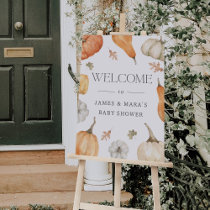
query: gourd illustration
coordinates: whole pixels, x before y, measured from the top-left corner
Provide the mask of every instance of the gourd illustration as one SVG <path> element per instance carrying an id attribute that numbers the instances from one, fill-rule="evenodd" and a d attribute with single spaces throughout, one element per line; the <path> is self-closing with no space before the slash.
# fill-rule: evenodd
<path id="1" fill-rule="evenodd" d="M 84 35 L 82 39 L 82 52 L 81 59 L 84 60 L 92 56 L 96 53 L 99 52 L 103 45 L 103 37 L 100 35 Z"/>
<path id="2" fill-rule="evenodd" d="M 134 59 L 135 65 L 136 63 L 136 58 L 135 60 L 136 54 L 136 53 L 133 47 L 132 42 L 132 36 L 130 35 L 112 35 L 112 39 L 115 44 L 122 49 L 123 49 L 128 56 Z"/>
<path id="3" fill-rule="evenodd" d="M 85 120 L 89 114 L 89 110 L 87 108 L 87 104 L 80 100 L 79 99 L 78 108 L 78 122 L 82 122 L 85 121 Z"/>
<path id="4" fill-rule="evenodd" d="M 164 46 L 161 40 L 151 38 L 147 40 L 143 43 L 143 44 L 141 48 L 142 53 L 147 56 L 149 56 L 155 59 L 157 59 L 163 61 L 164 61 Z"/>
<path id="5" fill-rule="evenodd" d="M 83 94 L 83 95 L 87 93 L 89 85 L 89 79 L 87 75 L 83 74 L 81 74 L 80 77 L 80 83 L 79 90 L 79 94 Z"/>
<path id="6" fill-rule="evenodd" d="M 129 151 L 128 145 L 123 141 L 119 140 L 113 142 L 112 143 L 109 148 L 110 155 L 112 158 L 116 158 L 125 159 L 127 158 L 127 155 Z"/>
<path id="7" fill-rule="evenodd" d="M 137 155 L 139 160 L 154 161 L 164 161 L 164 143 L 157 140 L 152 131 L 150 127 L 145 123 L 145 125 L 147 128 L 149 132 L 149 137 L 147 141 L 140 144 L 139 148 L 138 146 Z"/>
<path id="8" fill-rule="evenodd" d="M 161 120 L 164 122 L 165 118 L 164 105 L 164 87 L 162 86 L 161 85 L 158 77 L 158 84 L 157 91 L 159 99 L 158 108 L 158 114 Z"/>
<path id="9" fill-rule="evenodd" d="M 86 131 L 81 131 L 77 133 L 76 140 L 76 154 L 79 155 L 97 156 L 99 151 L 99 146 L 97 136 L 93 134 L 93 128 L 96 122 L 96 120 L 94 116 L 94 121 L 90 128 Z"/>

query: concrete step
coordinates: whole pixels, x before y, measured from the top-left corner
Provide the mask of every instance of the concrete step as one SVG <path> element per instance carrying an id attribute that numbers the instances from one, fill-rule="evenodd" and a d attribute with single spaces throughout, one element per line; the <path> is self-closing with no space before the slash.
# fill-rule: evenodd
<path id="1" fill-rule="evenodd" d="M 64 164 L 65 162 L 65 151 L 63 150 L 46 150 L 44 151 L 1 151 L 0 154 L 0 166 L 3 165 L 32 165 L 51 164 Z"/>
<path id="2" fill-rule="evenodd" d="M 6 194 L 0 194 L 0 208 L 8 208 L 12 206 L 15 206 L 19 208 L 19 210 L 28 210 L 28 204 L 37 204 L 48 205 L 52 206 L 56 210 L 72 210 L 74 197 L 74 192 L 40 192 L 38 193 L 28 193 Z M 82 197 L 81 201 L 83 202 L 98 203 L 106 201 L 110 202 L 114 201 L 113 200 L 112 192 L 82 192 Z M 122 192 L 121 195 L 121 202 L 124 203 L 128 202 L 132 197 L 131 194 L 126 192 Z"/>
<path id="3" fill-rule="evenodd" d="M 75 190 L 75 186 L 77 175 L 77 167 L 67 166 L 63 164 L 46 164 L 42 165 L 20 165 L 0 166 L 0 194 L 16 193 L 39 192 L 48 192 L 73 191 Z"/>

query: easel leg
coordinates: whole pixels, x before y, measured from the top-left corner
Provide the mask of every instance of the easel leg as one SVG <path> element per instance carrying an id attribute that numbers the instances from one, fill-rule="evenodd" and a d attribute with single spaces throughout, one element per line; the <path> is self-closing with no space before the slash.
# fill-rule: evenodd
<path id="1" fill-rule="evenodd" d="M 116 208 L 120 208 L 121 192 L 121 164 L 117 163 L 115 163 L 115 181 L 114 196 L 114 205 Z"/>
<path id="2" fill-rule="evenodd" d="M 153 189 L 153 194 L 154 206 L 154 210 L 161 210 L 160 201 L 160 195 L 159 184 L 158 171 L 158 167 L 154 166 L 151 166 L 152 183 Z"/>
<path id="3" fill-rule="evenodd" d="M 78 173 L 76 185 L 75 195 L 74 202 L 73 210 L 79 210 L 81 198 L 82 189 L 83 185 L 83 176 L 84 176 L 85 162 L 87 161 L 83 160 L 79 160 L 79 164 Z"/>

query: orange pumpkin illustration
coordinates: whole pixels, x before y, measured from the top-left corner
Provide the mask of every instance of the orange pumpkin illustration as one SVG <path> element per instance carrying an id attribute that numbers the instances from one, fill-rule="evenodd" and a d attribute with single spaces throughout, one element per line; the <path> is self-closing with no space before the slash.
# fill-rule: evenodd
<path id="1" fill-rule="evenodd" d="M 82 41 L 82 54 L 81 59 L 84 60 L 92 56 L 96 53 L 99 52 L 103 45 L 103 37 L 100 35 L 84 35 Z"/>
<path id="2" fill-rule="evenodd" d="M 164 122 L 165 118 L 164 105 L 164 88 L 165 87 L 161 86 L 159 79 L 158 80 L 158 84 L 157 91 L 159 99 L 158 110 L 158 114 L 161 120 Z"/>
<path id="3" fill-rule="evenodd" d="M 134 59 L 134 60 L 136 64 L 135 56 L 136 58 L 136 53 L 133 47 L 132 42 L 132 36 L 130 35 L 112 35 L 112 39 L 115 44 L 122 49 L 123 49 L 128 56 Z"/>
<path id="4" fill-rule="evenodd" d="M 83 95 L 87 93 L 89 85 L 89 79 L 87 75 L 83 74 L 81 74 L 80 77 L 80 83 L 79 90 L 79 94 L 83 94 Z"/>
<path id="5" fill-rule="evenodd" d="M 94 121 L 90 128 L 86 131 L 81 131 L 77 133 L 76 140 L 76 154 L 79 155 L 97 156 L 99 151 L 99 146 L 97 136 L 93 134 L 93 128 L 96 122 L 95 118 L 94 116 Z"/>

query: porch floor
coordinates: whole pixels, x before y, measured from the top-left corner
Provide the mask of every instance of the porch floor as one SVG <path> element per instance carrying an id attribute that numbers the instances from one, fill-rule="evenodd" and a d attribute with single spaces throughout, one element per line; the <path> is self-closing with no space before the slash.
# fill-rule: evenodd
<path id="1" fill-rule="evenodd" d="M 28 204 L 37 204 L 48 205 L 52 206 L 56 210 L 72 210 L 73 206 L 74 194 L 74 192 L 34 192 L 32 193 L 26 193 L 4 194 L 0 194 L 0 207 L 3 208 L 10 208 L 11 206 L 15 206 L 19 208 L 21 210 L 28 210 Z M 85 202 L 98 203 L 106 201 L 110 202 L 114 200 L 113 199 L 112 192 L 82 192 L 82 202 Z M 131 195 L 125 192 L 122 192 L 121 202 L 126 203 L 131 197 Z"/>

